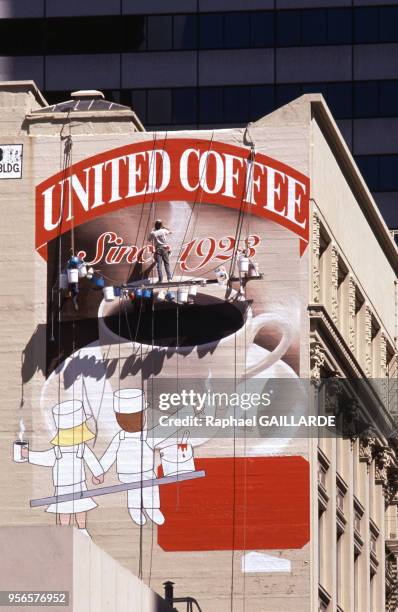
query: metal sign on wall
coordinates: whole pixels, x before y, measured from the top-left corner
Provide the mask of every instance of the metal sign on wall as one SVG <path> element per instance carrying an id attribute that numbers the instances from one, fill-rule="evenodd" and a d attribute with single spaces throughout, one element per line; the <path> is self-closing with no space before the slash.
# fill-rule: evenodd
<path id="1" fill-rule="evenodd" d="M 0 179 L 18 179 L 22 178 L 22 168 L 23 146 L 22 144 L 17 144 L 13 145 L 7 144 L 6 145 L 0 144 Z"/>

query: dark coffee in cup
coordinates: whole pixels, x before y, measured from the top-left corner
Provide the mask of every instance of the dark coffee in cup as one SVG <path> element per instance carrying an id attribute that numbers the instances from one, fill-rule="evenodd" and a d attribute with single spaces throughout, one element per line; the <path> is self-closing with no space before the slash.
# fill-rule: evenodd
<path id="1" fill-rule="evenodd" d="M 212 296 L 198 294 L 193 304 L 178 305 L 174 302 L 158 302 L 141 298 L 134 301 L 123 300 L 112 305 L 104 319 L 105 325 L 116 335 L 128 340 L 143 344 L 159 346 L 177 346 L 184 347 L 201 345 L 218 341 L 236 332 L 244 325 L 248 306 L 248 302 L 227 302 Z"/>

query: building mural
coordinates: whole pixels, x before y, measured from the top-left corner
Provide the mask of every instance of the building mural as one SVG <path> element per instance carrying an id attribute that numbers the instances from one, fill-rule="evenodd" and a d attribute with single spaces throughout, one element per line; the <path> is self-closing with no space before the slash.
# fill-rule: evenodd
<path id="1" fill-rule="evenodd" d="M 83 533 L 96 539 L 89 526 L 101 515 L 103 503 L 125 508 L 136 530 L 157 526 L 157 551 L 187 555 L 202 551 L 256 551 L 301 549 L 309 540 L 309 463 L 297 440 L 269 436 L 260 431 L 246 439 L 245 429 L 232 427 L 224 438 L 220 427 L 210 428 L 200 437 L 184 424 L 164 431 L 155 416 L 165 409 L 159 406 L 159 389 L 175 392 L 196 387 L 203 392 L 170 413 L 178 418 L 228 415 L 213 407 L 205 394 L 218 389 L 222 381 L 241 394 L 250 380 L 261 397 L 269 396 L 269 380 L 300 378 L 300 322 L 304 305 L 300 285 L 309 233 L 309 180 L 303 174 L 250 148 L 210 140 L 162 137 L 114 148 L 71 164 L 71 140 L 66 142 L 62 169 L 36 186 L 36 250 L 47 266 L 45 378 L 38 399 L 40 426 L 52 446 L 43 450 L 24 443 L 16 444 L 19 461 L 52 468 L 54 490 L 45 497 L 38 495 L 31 500 L 32 512 L 53 512 L 59 525 L 75 523 Z M 301 414 L 306 408 L 298 399 L 290 405 L 291 414 Z M 266 414 L 267 402 L 258 409 L 250 404 L 251 414 Z"/>

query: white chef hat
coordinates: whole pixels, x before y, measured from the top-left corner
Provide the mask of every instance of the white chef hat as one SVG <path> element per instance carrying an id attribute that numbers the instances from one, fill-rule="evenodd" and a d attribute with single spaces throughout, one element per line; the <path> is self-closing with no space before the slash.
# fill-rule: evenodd
<path id="1" fill-rule="evenodd" d="M 82 401 L 76 400 L 69 400 L 60 403 L 53 407 L 53 416 L 57 429 L 69 429 L 78 426 L 85 422 L 88 418 L 85 412 Z"/>
<path id="2" fill-rule="evenodd" d="M 115 413 L 131 414 L 140 412 L 145 410 L 145 396 L 143 390 L 138 388 L 128 388 L 124 389 L 120 389 L 114 392 L 113 405 Z"/>

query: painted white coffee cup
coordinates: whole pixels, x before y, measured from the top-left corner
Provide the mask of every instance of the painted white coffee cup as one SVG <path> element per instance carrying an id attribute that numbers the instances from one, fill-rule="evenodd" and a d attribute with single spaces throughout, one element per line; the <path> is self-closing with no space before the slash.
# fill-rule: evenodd
<path id="1" fill-rule="evenodd" d="M 113 375 L 118 377 L 120 373 L 124 376 L 131 375 L 141 379 L 141 370 L 145 378 L 156 376 L 172 378 L 204 378 L 204 377 L 237 379 L 248 378 L 266 370 L 278 361 L 290 347 L 293 335 L 293 328 L 288 318 L 275 313 L 264 313 L 254 316 L 250 302 L 234 302 L 238 294 L 233 290 L 225 303 L 225 288 L 218 285 L 199 286 L 195 301 L 206 308 L 206 304 L 227 303 L 228 307 L 239 309 L 242 315 L 241 325 L 231 333 L 213 340 L 178 346 L 178 341 L 166 346 L 157 343 L 155 338 L 145 342 L 138 342 L 133 330 L 128 326 L 129 332 L 122 336 L 114 332 L 118 329 L 117 321 L 113 331 L 107 322 L 109 315 L 119 317 L 119 326 L 129 314 L 130 302 L 127 296 L 111 306 L 103 300 L 100 305 L 98 317 L 100 345 L 107 348 L 108 359 L 120 359 L 121 362 Z M 266 353 L 255 365 L 247 366 L 246 357 L 248 349 L 258 333 L 267 328 L 274 334 L 278 331 L 280 339 L 276 347 L 271 351 Z M 177 308 L 188 309 L 192 307 L 188 303 Z"/>
<path id="2" fill-rule="evenodd" d="M 27 441 L 24 441 L 16 440 L 13 445 L 13 460 L 18 463 L 27 462 L 28 459 L 22 455 L 22 449 L 24 448 L 28 449 L 29 445 Z"/>

